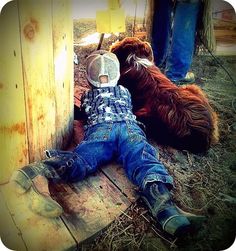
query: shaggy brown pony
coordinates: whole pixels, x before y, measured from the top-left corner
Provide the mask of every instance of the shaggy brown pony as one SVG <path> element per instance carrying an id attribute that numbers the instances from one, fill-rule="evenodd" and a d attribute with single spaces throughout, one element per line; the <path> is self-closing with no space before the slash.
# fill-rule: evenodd
<path id="1" fill-rule="evenodd" d="M 111 46 L 110 50 L 117 55 L 120 62 L 121 72 L 119 83 L 126 87 L 130 92 L 132 96 L 133 108 L 134 112 L 138 119 L 142 121 L 147 126 L 147 133 L 149 133 L 157 139 L 158 143 L 169 145 L 179 149 L 185 149 L 195 153 L 206 152 L 211 145 L 217 142 L 219 137 L 218 132 L 218 125 L 217 116 L 210 105 L 206 96 L 200 88 L 193 84 L 179 87 L 172 83 L 153 63 L 153 53 L 151 47 L 148 42 L 143 42 L 137 38 L 133 37 L 131 38 L 126 38 L 118 42 Z"/>

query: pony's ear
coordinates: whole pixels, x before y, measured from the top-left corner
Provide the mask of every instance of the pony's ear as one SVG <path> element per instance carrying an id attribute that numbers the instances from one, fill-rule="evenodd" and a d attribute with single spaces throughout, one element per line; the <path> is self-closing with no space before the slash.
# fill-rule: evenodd
<path id="1" fill-rule="evenodd" d="M 140 41 L 135 47 L 136 47 L 135 52 L 136 55 L 142 58 L 144 57 L 150 59 L 148 60 L 152 59 L 152 51 L 151 47 L 149 43 Z"/>
<path id="2" fill-rule="evenodd" d="M 128 37 L 120 41 L 115 43 L 110 47 L 110 51 L 114 53 L 118 58 L 121 64 L 125 62 L 127 58 L 130 54 L 134 54 L 139 57 L 148 59 L 151 61 L 153 61 L 153 52 L 151 46 L 148 42 L 144 42 L 139 39 L 135 37 Z"/>
<path id="3" fill-rule="evenodd" d="M 152 62 L 154 61 L 153 51 L 151 46 L 149 42 L 144 42 L 144 45 L 146 53 L 148 59 Z"/>
<path id="4" fill-rule="evenodd" d="M 123 40 L 115 43 L 110 47 L 110 51 L 116 55 L 121 64 L 126 62 L 127 57 L 131 54 L 135 54 L 137 50 L 137 45 L 136 40 L 135 40 L 132 38 L 127 38 Z"/>
<path id="5" fill-rule="evenodd" d="M 120 49 L 123 53 L 124 48 L 129 49 L 127 48 L 131 49 L 131 45 L 132 46 L 137 43 L 136 38 L 131 37 L 127 37 L 123 39 L 123 40 L 115 42 L 110 48 L 110 51 L 116 54 L 119 53 Z"/>

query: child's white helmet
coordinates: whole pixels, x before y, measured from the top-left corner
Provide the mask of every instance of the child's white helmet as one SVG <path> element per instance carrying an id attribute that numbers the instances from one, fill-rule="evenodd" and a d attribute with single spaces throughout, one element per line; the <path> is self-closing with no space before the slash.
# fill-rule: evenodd
<path id="1" fill-rule="evenodd" d="M 98 50 L 89 55 L 86 60 L 86 73 L 88 81 L 94 86 L 97 87 L 111 87 L 116 86 L 120 76 L 120 65 L 118 60 L 115 54 L 104 50 Z M 102 83 L 102 85 L 99 78 L 102 76 L 107 76 L 108 80 L 108 82 L 106 83 Z"/>

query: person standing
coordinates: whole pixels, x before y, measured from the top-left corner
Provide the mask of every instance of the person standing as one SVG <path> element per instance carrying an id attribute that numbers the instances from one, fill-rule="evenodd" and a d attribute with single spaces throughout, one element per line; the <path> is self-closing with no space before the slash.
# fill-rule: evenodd
<path id="1" fill-rule="evenodd" d="M 179 84 L 193 83 L 195 81 L 195 77 L 193 73 L 189 71 L 191 66 L 195 45 L 195 37 L 201 0 L 159 0 L 154 2 L 154 10 L 152 34 L 152 45 L 155 63 L 165 74 L 170 80 L 178 85 Z"/>

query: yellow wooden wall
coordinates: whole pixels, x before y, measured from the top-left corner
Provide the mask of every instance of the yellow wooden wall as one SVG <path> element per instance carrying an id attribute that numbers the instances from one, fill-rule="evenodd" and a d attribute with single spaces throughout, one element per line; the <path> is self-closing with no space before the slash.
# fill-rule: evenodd
<path id="1" fill-rule="evenodd" d="M 71 13 L 71 2 L 67 0 L 20 0 L 9 2 L 3 9 L 0 16 L 0 184 L 8 181 L 13 171 L 32 161 L 38 160 L 44 157 L 44 150 L 48 148 L 63 148 L 68 141 L 72 133 L 73 113 L 73 25 Z"/>

